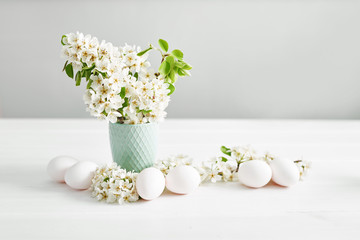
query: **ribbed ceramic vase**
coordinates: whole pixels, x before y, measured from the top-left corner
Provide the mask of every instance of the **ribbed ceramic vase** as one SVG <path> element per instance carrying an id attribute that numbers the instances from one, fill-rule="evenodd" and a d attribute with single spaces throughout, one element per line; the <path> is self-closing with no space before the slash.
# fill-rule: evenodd
<path id="1" fill-rule="evenodd" d="M 109 123 L 109 132 L 111 149 L 112 151 L 113 161 L 123 168 L 129 171 L 139 172 L 144 169 L 152 166 L 156 159 L 158 143 L 158 123 L 139 124 L 131 125 L 127 124 L 113 123 Z"/>

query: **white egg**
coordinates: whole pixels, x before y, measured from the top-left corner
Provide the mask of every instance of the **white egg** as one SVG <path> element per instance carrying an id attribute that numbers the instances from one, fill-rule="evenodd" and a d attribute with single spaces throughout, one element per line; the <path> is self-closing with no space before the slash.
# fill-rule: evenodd
<path id="1" fill-rule="evenodd" d="M 170 191 L 179 194 L 188 194 L 192 192 L 199 186 L 200 182 L 200 175 L 198 171 L 194 168 L 190 166 L 178 166 L 169 171 L 169 172 L 166 177 L 166 188 Z"/>
<path id="2" fill-rule="evenodd" d="M 54 180 L 58 182 L 64 182 L 64 177 L 66 170 L 78 162 L 78 160 L 69 156 L 57 156 L 50 161 L 47 166 L 47 172 L 50 177 Z"/>
<path id="3" fill-rule="evenodd" d="M 294 162 L 286 160 L 277 159 L 270 161 L 270 166 L 272 170 L 272 180 L 276 183 L 280 185 L 288 187 L 289 186 L 295 185 L 299 181 L 300 177 L 300 173 L 297 167 Z"/>
<path id="4" fill-rule="evenodd" d="M 95 170 L 99 166 L 93 162 L 87 161 L 80 161 L 68 169 L 65 174 L 65 180 L 66 184 L 75 189 L 82 190 L 88 189 L 91 185 Z"/>
<path id="5" fill-rule="evenodd" d="M 252 160 L 242 163 L 240 166 L 238 172 L 239 181 L 243 184 L 249 187 L 257 188 L 265 186 L 271 179 L 272 173 L 270 166 L 264 161 L 260 160 Z"/>
<path id="6" fill-rule="evenodd" d="M 146 200 L 152 200 L 160 196 L 162 193 L 165 187 L 165 179 L 162 172 L 154 167 L 150 167 L 143 170 L 139 173 L 136 179 L 136 190 L 140 197 Z"/>

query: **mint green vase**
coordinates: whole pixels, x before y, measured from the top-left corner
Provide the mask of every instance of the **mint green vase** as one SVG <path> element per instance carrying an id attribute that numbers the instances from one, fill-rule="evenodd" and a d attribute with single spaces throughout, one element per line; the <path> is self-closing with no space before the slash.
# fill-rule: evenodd
<path id="1" fill-rule="evenodd" d="M 115 162 L 120 166 L 128 171 L 132 171 L 139 172 L 144 169 L 153 166 L 156 159 L 158 142 L 158 123 L 138 124 L 133 125 L 127 124 L 113 123 L 109 123 L 109 130 L 110 142 L 112 153 L 114 163 Z"/>

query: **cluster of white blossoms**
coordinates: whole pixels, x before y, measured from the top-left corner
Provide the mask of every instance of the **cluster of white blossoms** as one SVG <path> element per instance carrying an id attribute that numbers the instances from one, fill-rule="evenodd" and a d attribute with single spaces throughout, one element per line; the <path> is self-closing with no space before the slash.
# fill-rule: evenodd
<path id="1" fill-rule="evenodd" d="M 138 200 L 139 196 L 137 193 L 135 184 L 137 173 L 131 172 L 127 172 L 126 170 L 122 169 L 114 162 L 113 163 L 100 167 L 96 171 L 92 180 L 92 184 L 91 188 L 92 192 L 92 196 L 99 201 L 105 201 L 108 203 L 117 203 L 121 204 L 125 202 L 133 202 Z"/>
<path id="2" fill-rule="evenodd" d="M 210 181 L 214 183 L 218 181 L 237 181 L 237 172 L 239 165 L 243 162 L 254 159 L 258 159 L 258 157 L 255 153 L 255 151 L 248 147 L 235 147 L 229 150 L 231 151 L 231 158 L 220 157 L 216 157 L 212 158 L 208 161 L 204 161 L 200 163 L 193 161 L 193 159 L 186 155 L 181 154 L 168 157 L 155 163 L 154 167 L 158 168 L 162 173 L 166 176 L 170 170 L 178 166 L 185 165 L 193 166 L 200 174 L 202 182 Z"/>
<path id="3" fill-rule="evenodd" d="M 199 162 L 194 161 L 191 157 L 183 154 L 174 155 L 158 161 L 153 166 L 158 169 L 166 176 L 170 170 L 178 166 L 186 165 L 194 167 L 200 174 L 202 183 L 207 182 L 215 183 L 220 181 L 227 182 L 231 182 L 238 181 L 238 174 L 239 166 L 246 161 L 257 160 L 261 160 L 268 163 L 277 158 L 269 153 L 261 154 L 256 153 L 252 148 L 248 147 L 240 146 L 229 148 L 222 146 L 221 150 L 224 154 L 223 156 L 215 157 L 207 161 Z M 93 178 L 91 188 L 93 197 L 100 201 L 105 201 L 109 203 L 117 203 L 121 204 L 125 202 L 133 202 L 139 200 L 139 196 L 136 190 L 136 179 L 138 174 L 134 172 L 127 172 L 114 162 L 97 169 Z M 299 169 L 301 181 L 308 173 L 311 166 L 310 162 L 302 160 L 293 161 Z"/>
<path id="4" fill-rule="evenodd" d="M 221 156 L 212 158 L 208 161 L 203 162 L 201 167 L 198 169 L 203 181 L 210 181 L 214 183 L 218 181 L 222 181 L 226 182 L 231 181 L 237 181 L 238 179 L 237 172 L 240 164 L 246 161 L 257 159 L 261 159 L 261 156 L 257 155 L 253 149 L 249 147 L 238 146 L 231 148 L 222 147 L 222 150 L 228 157 Z"/>
<path id="5" fill-rule="evenodd" d="M 236 181 L 237 177 L 236 171 L 237 167 L 237 165 L 235 161 L 232 160 L 228 161 L 230 160 L 225 161 L 222 157 L 215 157 L 207 161 L 203 162 L 201 166 L 197 168 L 200 174 L 203 183 L 209 181 L 213 183 L 215 183 L 218 181 L 225 181 L 223 182 L 232 181 Z"/>
<path id="6" fill-rule="evenodd" d="M 238 146 L 230 148 L 223 147 L 221 149 L 225 156 L 220 156 L 212 158 L 208 161 L 204 161 L 199 164 L 195 164 L 189 156 L 180 155 L 163 160 L 159 162 L 156 166 L 166 175 L 169 170 L 179 165 L 191 165 L 199 171 L 203 183 L 209 181 L 213 183 L 220 181 L 228 182 L 229 181 L 238 181 L 238 175 L 237 173 L 240 165 L 247 161 L 256 160 L 260 160 L 264 161 L 268 163 L 278 157 L 268 153 L 262 154 L 257 153 L 255 150 L 248 146 Z M 308 173 L 312 163 L 302 160 L 298 160 L 294 162 L 298 168 L 300 173 L 300 178 L 302 181 Z"/>
<path id="7" fill-rule="evenodd" d="M 190 166 L 194 166 L 194 164 L 193 159 L 186 155 L 182 154 L 177 154 L 179 155 L 174 155 L 158 161 L 154 164 L 154 167 L 158 169 L 166 176 L 170 170 L 178 166 L 186 165 Z"/>
<path id="8" fill-rule="evenodd" d="M 62 51 L 62 55 L 66 60 L 65 69 L 67 74 L 71 77 L 76 72 L 75 80 L 80 82 L 84 76 L 88 82 L 86 91 L 84 95 L 84 101 L 87 106 L 87 110 L 91 115 L 101 119 L 105 119 L 113 123 L 118 122 L 129 124 L 138 124 L 162 121 L 166 115 L 165 109 L 170 101 L 169 92 L 169 85 L 161 74 L 155 74 L 153 70 L 149 68 L 150 64 L 147 60 L 148 54 L 138 55 L 140 48 L 135 46 L 126 45 L 123 47 L 115 47 L 111 43 L 103 41 L 99 42 L 97 38 L 77 32 L 64 35 L 62 39 L 63 46 Z"/>

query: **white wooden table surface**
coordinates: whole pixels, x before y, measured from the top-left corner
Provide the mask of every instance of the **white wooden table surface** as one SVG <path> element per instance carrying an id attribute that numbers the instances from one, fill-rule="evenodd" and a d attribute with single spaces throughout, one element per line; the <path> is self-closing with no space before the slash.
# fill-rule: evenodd
<path id="1" fill-rule="evenodd" d="M 89 160 L 103 163 L 111 160 L 107 124 L 96 120 L 41 119 L 1 119 L 0 124 L 0 239 L 133 239 L 137 238 L 156 239 L 325 239 L 360 239 L 360 121 L 307 121 L 247 120 L 167 120 L 161 124 L 160 143 L 160 157 L 178 153 L 188 154 L 200 161 L 219 154 L 219 146 L 224 145 L 231 146 L 250 143 L 257 150 L 267 150 L 284 157 L 295 159 L 302 157 L 313 162 L 313 168 L 306 180 L 291 188 L 282 188 L 272 184 L 260 189 L 249 189 L 237 183 L 202 184 L 192 195 L 178 196 L 165 191 L 160 198 L 153 201 L 141 201 L 125 205 L 114 205 L 101 203 L 90 197 L 90 191 L 75 191 L 65 185 L 52 182 L 46 174 L 46 165 L 53 156 L 67 154 L 82 160 Z"/>

